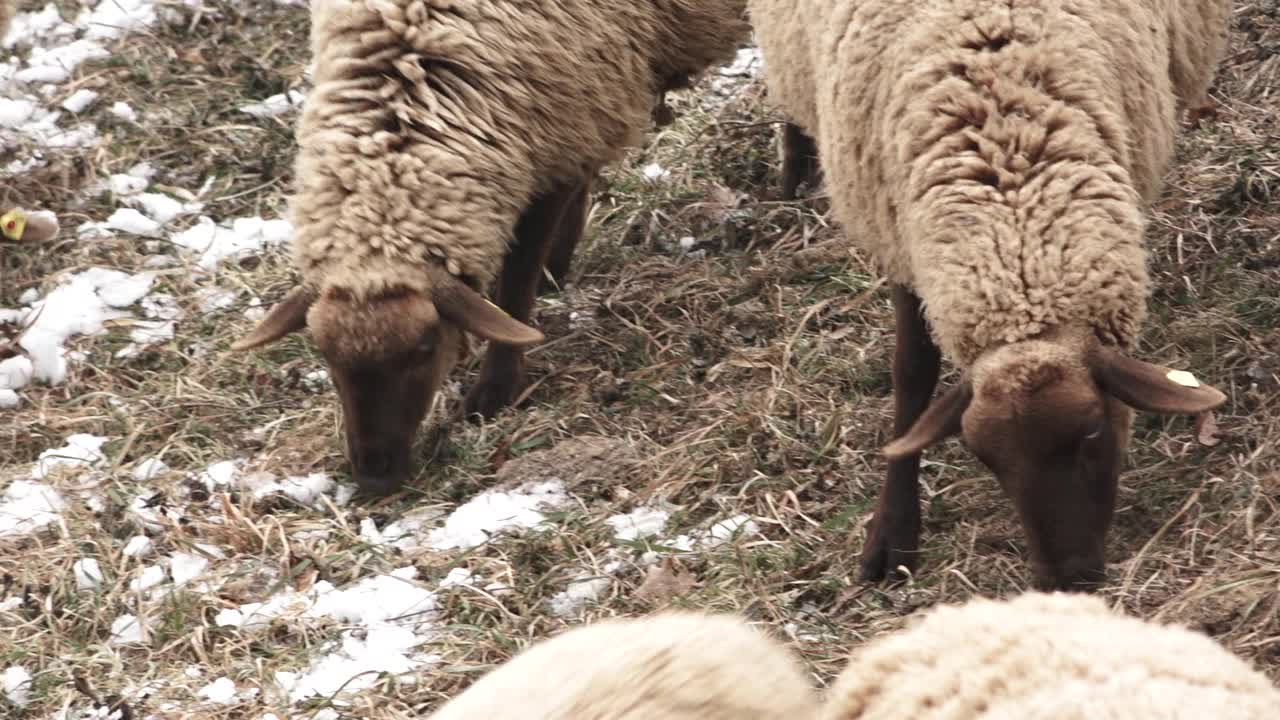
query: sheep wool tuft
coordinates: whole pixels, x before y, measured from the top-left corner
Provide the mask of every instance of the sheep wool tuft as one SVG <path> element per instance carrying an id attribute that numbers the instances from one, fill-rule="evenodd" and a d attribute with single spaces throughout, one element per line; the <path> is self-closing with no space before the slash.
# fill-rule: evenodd
<path id="1" fill-rule="evenodd" d="M 1173 145 L 1179 112 L 1203 98 L 1224 45 L 1230 0 L 924 0 L 750 0 L 750 11 L 766 60 L 770 97 L 816 141 L 837 220 L 868 250 L 892 282 L 912 287 L 921 299 L 935 340 L 946 356 L 965 368 L 990 347 L 1024 340 L 1058 325 L 1088 326 L 1104 344 L 1132 349 L 1145 315 L 1149 288 L 1141 206 L 1156 197 Z"/>
<path id="2" fill-rule="evenodd" d="M 10 23 L 16 11 L 16 0 L 0 0 L 0 39 L 2 39 L 7 35 Z"/>
<path id="3" fill-rule="evenodd" d="M 485 676 L 431 715 L 432 720 L 515 720 L 558 720 L 569 718 L 600 720 L 798 720 L 817 716 L 818 704 L 814 691 L 788 650 L 780 643 L 731 616 L 712 616 L 683 612 L 668 612 L 644 618 L 604 621 L 578 628 L 533 646 Z"/>
<path id="4" fill-rule="evenodd" d="M 515 222 L 532 198 L 564 180 L 591 176 L 600 167 L 621 157 L 647 128 L 658 92 L 730 56 L 749 35 L 744 0 L 665 0 L 641 3 L 618 0 L 550 0 L 516 3 L 493 0 L 316 0 L 313 4 L 311 43 L 315 64 L 314 88 L 298 125 L 297 192 L 290 209 L 296 231 L 295 256 L 306 285 L 317 291 L 338 287 L 359 300 L 392 288 L 426 292 L 434 270 L 441 268 L 482 291 L 497 275 Z"/>
<path id="5" fill-rule="evenodd" d="M 960 606 L 937 606 L 911 627 L 880 638 L 854 651 L 849 664 L 830 689 L 821 720 L 929 720 L 933 718 L 999 720 L 1189 720 L 1225 716 L 1237 720 L 1269 720 L 1280 716 L 1280 692 L 1260 673 L 1205 635 L 1181 627 L 1160 625 L 1115 613 L 1094 595 L 1028 593 L 1009 601 L 977 599 Z"/>

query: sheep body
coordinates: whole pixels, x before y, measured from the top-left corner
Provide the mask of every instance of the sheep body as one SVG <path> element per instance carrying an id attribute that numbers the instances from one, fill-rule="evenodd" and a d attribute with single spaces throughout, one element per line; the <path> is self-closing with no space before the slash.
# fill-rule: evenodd
<path id="1" fill-rule="evenodd" d="M 728 59 L 749 33 L 744 0 L 664 0 L 657 2 L 554 0 L 536 3 L 436 0 L 317 0 L 313 10 L 312 49 L 316 60 L 315 87 L 299 122 L 297 172 L 301 185 L 292 205 L 296 260 L 306 283 L 317 290 L 338 287 L 360 298 L 390 287 L 429 291 L 430 267 L 439 265 L 482 291 L 496 276 L 517 218 L 535 195 L 549 190 L 559 181 L 588 177 L 636 143 L 650 121 L 656 95 L 677 79 L 700 72 L 714 62 Z"/>
<path id="2" fill-rule="evenodd" d="M 1075 322 L 1087 324 L 1105 344 L 1131 348 L 1145 315 L 1148 281 L 1140 204 L 1155 197 L 1172 149 L 1179 109 L 1202 99 L 1223 48 L 1229 0 L 1080 0 L 1073 2 L 982 0 L 929 0 L 912 4 L 879 0 L 752 0 L 749 7 L 765 55 L 770 97 L 816 140 L 835 214 L 895 282 L 913 287 L 921 297 L 935 340 L 947 356 L 965 367 L 987 348 L 1032 337 L 1046 329 Z"/>
<path id="3" fill-rule="evenodd" d="M 978 598 L 962 605 L 935 607 L 909 628 L 880 637 L 854 651 L 845 670 L 832 685 L 820 717 L 824 720 L 871 720 L 948 718 L 952 720 L 1176 720 L 1229 716 L 1235 720 L 1265 720 L 1280 714 L 1280 692 L 1259 672 L 1203 634 L 1175 626 L 1165 626 L 1112 612 L 1099 598 L 1089 595 L 1028 593 L 1007 602 Z"/>
<path id="4" fill-rule="evenodd" d="M 644 618 L 604 621 L 581 627 L 532 646 L 482 678 L 430 716 L 434 720 L 519 718 L 523 720 L 578 718 L 597 720 L 737 720 L 741 718 L 796 720 L 814 717 L 819 710 L 813 689 L 786 648 L 735 617 L 669 612 Z"/>

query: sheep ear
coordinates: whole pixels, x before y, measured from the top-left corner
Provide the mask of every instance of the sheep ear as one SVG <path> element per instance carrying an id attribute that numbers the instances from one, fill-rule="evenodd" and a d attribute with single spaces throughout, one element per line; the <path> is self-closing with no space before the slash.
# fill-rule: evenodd
<path id="1" fill-rule="evenodd" d="M 1100 388 L 1136 410 L 1152 413 L 1193 415 L 1211 410 L 1225 402 L 1227 396 L 1214 387 L 1201 383 L 1189 372 L 1176 370 L 1135 359 L 1113 348 L 1100 348 L 1091 358 L 1092 373 Z"/>
<path id="2" fill-rule="evenodd" d="M 536 344 L 544 340 L 545 336 L 539 331 L 511 317 L 461 281 L 450 278 L 433 290 L 432 299 L 440 316 L 448 320 L 468 332 L 489 340 L 518 347 Z"/>
<path id="3" fill-rule="evenodd" d="M 895 460 L 919 453 L 931 446 L 961 432 L 963 415 L 969 406 L 973 396 L 972 385 L 966 377 L 958 385 L 934 400 L 926 410 L 905 434 L 887 445 L 882 452 L 889 460 Z"/>
<path id="4" fill-rule="evenodd" d="M 272 343 L 289 334 L 305 328 L 308 310 L 315 298 L 314 293 L 303 288 L 296 288 L 284 300 L 271 309 L 265 318 L 246 336 L 231 345 L 232 350 L 241 351 L 256 348 Z"/>

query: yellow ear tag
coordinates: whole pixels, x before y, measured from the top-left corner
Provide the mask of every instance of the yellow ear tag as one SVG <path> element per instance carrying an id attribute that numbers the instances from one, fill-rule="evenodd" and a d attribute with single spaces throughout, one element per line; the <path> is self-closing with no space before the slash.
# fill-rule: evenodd
<path id="1" fill-rule="evenodd" d="M 7 239 L 14 241 L 20 241 L 24 232 L 27 220 L 26 215 L 20 210 L 14 209 L 0 216 L 0 230 Z"/>
<path id="2" fill-rule="evenodd" d="M 1186 387 L 1195 388 L 1200 387 L 1200 383 L 1191 372 L 1180 370 L 1172 370 L 1167 373 L 1167 378 L 1173 382 Z"/>

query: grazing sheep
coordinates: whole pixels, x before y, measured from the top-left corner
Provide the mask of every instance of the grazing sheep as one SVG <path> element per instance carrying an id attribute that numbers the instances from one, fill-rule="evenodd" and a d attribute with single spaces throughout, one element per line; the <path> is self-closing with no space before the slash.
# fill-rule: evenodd
<path id="1" fill-rule="evenodd" d="M 349 455 L 360 487 L 375 493 L 393 492 L 409 477 L 410 444 L 435 392 L 463 349 L 463 331 L 491 341 L 478 381 L 465 401 L 465 413 L 491 416 L 514 400 L 524 384 L 524 347 L 544 338 L 528 325 L 538 284 L 550 253 L 561 278 L 586 216 L 588 185 L 602 166 L 621 157 L 649 125 L 660 94 L 717 62 L 729 59 L 749 34 L 744 0 L 667 0 L 657 3 L 552 0 L 518 3 L 490 0 L 316 0 L 311 8 L 315 87 L 299 123 L 298 192 L 290 209 L 296 227 L 295 260 L 305 281 L 233 348 L 255 348 L 307 327 L 328 362 L 343 404 Z M 495 307 L 482 295 L 496 278 Z"/>
<path id="2" fill-rule="evenodd" d="M 480 679 L 431 715 L 432 720 L 498 720 L 505 718 L 544 720 L 574 718 L 597 720 L 741 720 L 799 720 L 815 717 L 819 710 L 814 691 L 785 646 L 732 617 L 672 612 L 639 619 L 605 621 L 578 628 L 534 645 Z"/>
<path id="3" fill-rule="evenodd" d="M 1144 208 L 1156 195 L 1172 149 L 1179 111 L 1203 98 L 1224 45 L 1229 0 L 922 0 L 750 0 L 749 7 L 765 58 L 769 94 L 797 126 L 789 132 L 788 173 L 805 173 L 815 140 L 836 217 L 880 265 L 893 285 L 897 343 L 894 359 L 895 440 L 884 449 L 890 464 L 861 560 L 861 579 L 876 580 L 916 562 L 920 524 L 918 474 L 921 451 L 957 433 L 997 477 L 1019 512 L 1039 588 L 1088 590 L 1105 579 L 1104 548 L 1134 409 L 1161 414 L 1196 414 L 1224 403 L 1224 394 L 1190 376 L 1133 357 L 1150 287 L 1143 244 Z M 944 354 L 964 371 L 958 385 L 930 404 Z"/>
<path id="4" fill-rule="evenodd" d="M 909 628 L 880 637 L 854 651 L 848 665 L 828 691 L 820 720 L 931 720 L 935 718 L 955 720 L 1181 720 L 1222 717 L 1238 720 L 1269 720 L 1280 716 L 1280 692 L 1259 672 L 1203 634 L 1113 613 L 1098 597 L 1089 595 L 1028 593 L 1010 601 L 976 599 L 962 605 L 936 607 Z"/>

